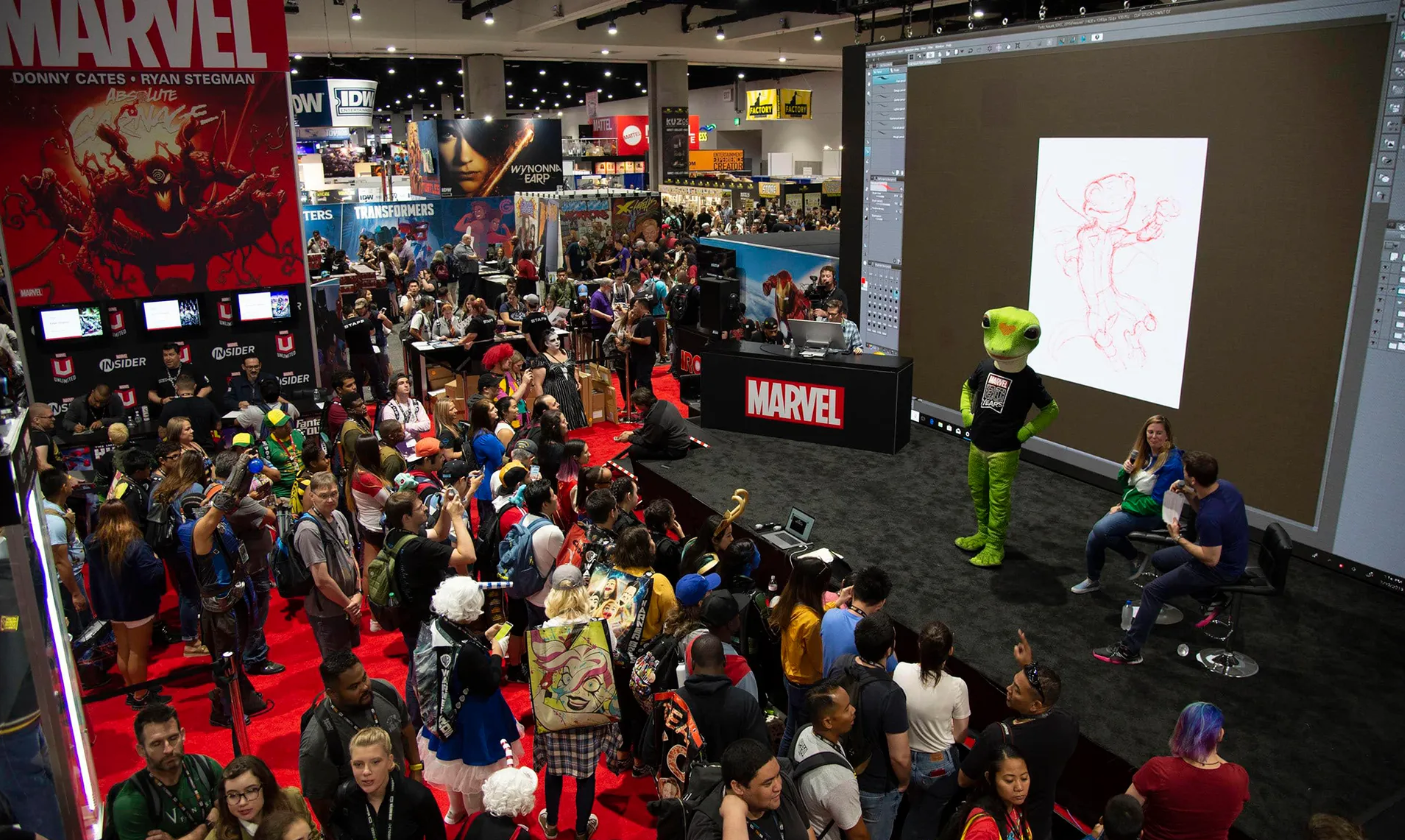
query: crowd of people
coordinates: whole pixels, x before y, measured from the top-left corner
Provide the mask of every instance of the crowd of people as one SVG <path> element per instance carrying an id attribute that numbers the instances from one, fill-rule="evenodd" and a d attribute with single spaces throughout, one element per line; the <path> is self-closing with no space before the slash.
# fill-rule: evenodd
<path id="1" fill-rule="evenodd" d="M 664 222 L 672 229 L 693 236 L 750 234 L 824 230 L 837 230 L 840 226 L 840 211 L 838 207 L 822 208 L 814 207 L 801 210 L 776 202 L 769 204 L 764 199 L 749 210 L 739 210 L 729 205 L 703 203 L 696 211 L 690 207 L 664 204 Z"/>

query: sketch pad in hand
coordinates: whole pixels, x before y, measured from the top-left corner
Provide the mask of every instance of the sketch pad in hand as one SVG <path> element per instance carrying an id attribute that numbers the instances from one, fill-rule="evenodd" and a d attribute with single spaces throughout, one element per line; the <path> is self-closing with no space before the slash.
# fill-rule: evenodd
<path id="1" fill-rule="evenodd" d="M 1185 504 L 1185 497 L 1179 493 L 1168 490 L 1163 497 L 1162 514 L 1163 523 L 1169 524 L 1174 521 L 1179 520 L 1180 516 Z"/>

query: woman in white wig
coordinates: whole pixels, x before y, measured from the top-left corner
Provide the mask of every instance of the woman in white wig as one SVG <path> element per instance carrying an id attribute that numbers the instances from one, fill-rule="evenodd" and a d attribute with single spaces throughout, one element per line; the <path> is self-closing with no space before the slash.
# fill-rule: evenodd
<path id="1" fill-rule="evenodd" d="M 464 840 L 511 840 L 530 837 L 529 829 L 522 824 L 522 818 L 530 814 L 534 807 L 538 776 L 528 767 L 509 767 L 497 771 L 484 782 L 482 789 L 484 812 L 474 816 L 467 828 Z"/>

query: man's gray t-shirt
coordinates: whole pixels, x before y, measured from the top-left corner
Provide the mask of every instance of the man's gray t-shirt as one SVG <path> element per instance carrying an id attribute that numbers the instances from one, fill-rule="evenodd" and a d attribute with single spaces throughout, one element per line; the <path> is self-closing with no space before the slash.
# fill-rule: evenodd
<path id="1" fill-rule="evenodd" d="M 327 572 L 344 594 L 350 597 L 359 590 L 359 569 L 351 557 L 350 550 L 352 539 L 346 520 L 340 511 L 333 511 L 331 523 L 298 521 L 294 531 L 294 543 L 298 556 L 310 570 L 317 564 L 327 564 Z M 345 610 L 324 596 L 314 583 L 312 590 L 304 599 L 304 609 L 308 615 L 323 618 L 337 617 L 345 614 Z M 327 557 L 329 549 L 333 556 Z"/>
<path id="2" fill-rule="evenodd" d="M 408 720 L 407 709 L 397 690 L 387 681 L 372 679 L 372 708 L 347 714 L 345 720 L 325 699 L 320 702 L 328 707 L 315 713 L 302 733 L 299 751 L 299 775 L 303 794 L 309 799 L 333 800 L 339 783 L 352 778 L 348 743 L 358 729 L 378 725 L 389 733 L 395 762 L 400 768 L 405 766 L 403 741 L 401 731 Z M 329 734 L 322 723 L 323 719 L 330 722 L 341 745 L 341 763 L 334 766 L 327 742 Z"/>
<path id="3" fill-rule="evenodd" d="M 822 766 L 808 772 L 799 781 L 799 791 L 811 827 L 817 840 L 840 840 L 843 836 L 842 831 L 853 827 L 863 818 L 857 780 L 852 770 L 842 765 L 835 764 Z M 794 746 L 794 759 L 796 764 L 817 753 L 830 752 L 843 756 L 843 749 L 818 736 L 808 724 L 797 734 Z M 827 833 L 822 833 L 832 820 L 832 825 Z"/>
<path id="4" fill-rule="evenodd" d="M 268 557 L 273 545 L 272 533 L 265 522 L 268 510 L 263 504 L 248 496 L 244 496 L 235 512 L 227 518 L 235 536 L 244 544 L 249 560 L 248 570 L 250 574 L 257 574 L 267 569 Z"/>

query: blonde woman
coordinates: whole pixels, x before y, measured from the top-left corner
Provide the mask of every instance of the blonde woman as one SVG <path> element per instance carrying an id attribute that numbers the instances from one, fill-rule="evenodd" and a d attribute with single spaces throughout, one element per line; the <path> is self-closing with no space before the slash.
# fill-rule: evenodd
<path id="1" fill-rule="evenodd" d="M 465 430 L 462 426 L 462 415 L 456 401 L 440 397 L 436 402 L 434 408 L 434 419 L 441 450 L 448 460 L 457 460 L 463 458 L 465 450 L 471 448 L 471 442 L 465 439 Z"/>
<path id="2" fill-rule="evenodd" d="M 556 839 L 560 802 L 563 792 L 565 775 L 576 778 L 576 838 L 589 840 L 598 827 L 598 817 L 592 813 L 596 787 L 595 778 L 596 765 L 603 755 L 610 761 L 611 769 L 618 772 L 628 765 L 628 759 L 619 756 L 622 740 L 618 723 L 551 732 L 537 732 L 533 747 L 533 763 L 536 770 L 545 773 L 546 808 L 539 813 L 538 820 L 548 840 Z M 551 590 L 545 601 L 546 628 L 583 625 L 593 620 L 586 587 L 580 568 L 572 565 L 560 565 L 551 574 Z M 596 703 L 597 697 L 582 698 L 588 703 Z M 606 661 L 601 667 L 608 669 L 610 664 Z"/>
<path id="3" fill-rule="evenodd" d="M 432 792 L 422 784 L 406 776 L 396 767 L 389 734 L 377 725 L 359 730 L 349 741 L 348 752 L 354 784 L 342 784 L 337 793 L 332 834 L 342 840 L 446 840 L 445 824 L 438 804 Z"/>
<path id="4" fill-rule="evenodd" d="M 1118 481 L 1123 489 L 1122 500 L 1097 522 L 1089 533 L 1086 550 L 1087 578 L 1070 589 L 1075 594 L 1091 593 L 1101 589 L 1100 579 L 1105 561 L 1105 549 L 1111 548 L 1129 561 L 1132 567 L 1131 580 L 1138 575 L 1148 560 L 1126 537 L 1134 531 L 1162 528 L 1161 507 L 1165 492 L 1183 476 L 1182 451 L 1176 448 L 1170 422 L 1164 415 L 1153 415 L 1143 423 L 1129 454 L 1118 474 Z"/>

